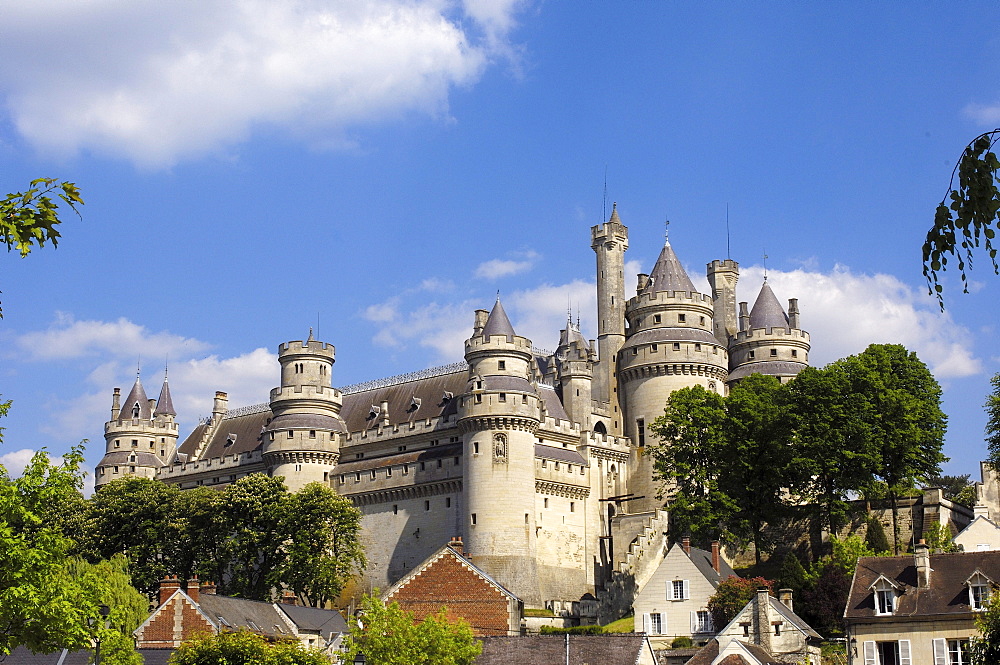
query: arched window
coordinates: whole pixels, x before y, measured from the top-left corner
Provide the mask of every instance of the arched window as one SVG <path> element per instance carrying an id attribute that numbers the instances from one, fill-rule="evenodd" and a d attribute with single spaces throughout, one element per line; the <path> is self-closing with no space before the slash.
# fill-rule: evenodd
<path id="1" fill-rule="evenodd" d="M 140 407 L 138 402 L 136 402 L 133 407 L 132 410 L 132 417 L 134 418 L 138 418 L 140 413 Z"/>
<path id="2" fill-rule="evenodd" d="M 603 422 L 598 422 L 594 428 L 594 432 L 603 436 L 607 436 L 607 431 L 605 426 Z"/>

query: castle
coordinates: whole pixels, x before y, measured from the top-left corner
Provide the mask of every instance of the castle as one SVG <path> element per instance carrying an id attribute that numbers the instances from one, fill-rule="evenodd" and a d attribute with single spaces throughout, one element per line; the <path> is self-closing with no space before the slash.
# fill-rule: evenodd
<path id="1" fill-rule="evenodd" d="M 636 543 L 666 524 L 645 445 L 652 442 L 649 428 L 673 390 L 696 385 L 724 394 L 733 383 L 755 372 L 790 380 L 808 363 L 809 335 L 800 328 L 797 301 L 789 299 L 787 313 L 765 281 L 752 308 L 736 302 L 737 262 L 714 260 L 706 268 L 712 294 L 699 293 L 667 241 L 650 273 L 638 275 L 637 294 L 626 300 L 624 265 L 629 233 L 614 208 L 608 221 L 591 229 L 591 245 L 597 256 L 598 339 L 587 341 L 569 319 L 554 353 L 542 351 L 514 330 L 498 298 L 491 311 L 477 310 L 461 363 L 337 389 L 333 384 L 334 346 L 312 338 L 279 345 L 280 384 L 263 404 L 228 410 L 226 393 L 217 392 L 212 413 L 181 442 L 167 379 L 157 400 L 148 399 L 138 378 L 125 400 L 115 388 L 110 422 L 105 423 L 106 454 L 96 468 L 96 486 L 127 475 L 154 478 L 183 487 L 222 486 L 255 471 L 283 477 L 292 492 L 313 481 L 325 483 L 353 502 L 363 514 L 363 536 L 369 563 L 362 580 L 365 586 L 387 588 L 450 539 L 459 535 L 471 560 L 531 606 L 559 606 L 599 592 L 616 571 L 636 566 Z"/>

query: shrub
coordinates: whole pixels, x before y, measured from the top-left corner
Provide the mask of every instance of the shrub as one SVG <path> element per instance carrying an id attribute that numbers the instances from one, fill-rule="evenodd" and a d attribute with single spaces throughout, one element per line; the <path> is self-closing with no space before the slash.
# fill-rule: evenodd
<path id="1" fill-rule="evenodd" d="M 549 626 L 541 626 L 540 630 L 540 634 L 545 635 L 568 634 L 573 635 L 597 635 L 603 633 L 603 628 L 599 625 L 588 625 L 584 626 L 579 626 L 564 628 Z"/>
<path id="2" fill-rule="evenodd" d="M 689 648 L 693 646 L 693 642 L 691 638 L 687 636 L 680 636 L 675 638 L 671 643 L 671 648 L 677 649 L 680 648 Z"/>

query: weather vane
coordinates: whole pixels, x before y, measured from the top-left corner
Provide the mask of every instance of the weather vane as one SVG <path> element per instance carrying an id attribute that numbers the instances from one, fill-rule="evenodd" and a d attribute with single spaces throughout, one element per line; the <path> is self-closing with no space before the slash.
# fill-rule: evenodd
<path id="1" fill-rule="evenodd" d="M 669 243 L 669 227 L 670 223 L 669 219 L 665 217 L 665 241 Z"/>
<path id="2" fill-rule="evenodd" d="M 767 271 L 767 266 L 766 262 L 769 257 L 766 253 L 766 249 L 765 252 L 762 257 L 763 261 L 764 275 L 764 281 L 766 282 L 768 278 Z"/>

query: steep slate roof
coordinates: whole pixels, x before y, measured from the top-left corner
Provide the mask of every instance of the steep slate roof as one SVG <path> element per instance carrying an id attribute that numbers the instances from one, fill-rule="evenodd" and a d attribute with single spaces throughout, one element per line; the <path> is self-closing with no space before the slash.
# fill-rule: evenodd
<path id="1" fill-rule="evenodd" d="M 578 452 L 572 449 L 562 448 L 536 443 L 534 447 L 534 454 L 536 458 L 543 458 L 548 459 L 586 466 L 588 461 Z"/>
<path id="2" fill-rule="evenodd" d="M 510 637 L 488 637 L 482 639 L 483 651 L 475 660 L 475 665 L 546 665 L 568 663 L 572 665 L 636 665 L 644 649 L 651 650 L 647 638 L 640 634 L 609 634 L 605 635 L 566 635 Z M 566 652 L 567 639 L 569 647 L 568 659 Z"/>
<path id="3" fill-rule="evenodd" d="M 773 328 L 788 328 L 789 324 L 787 315 L 771 289 L 768 283 L 764 282 L 750 313 L 750 329 Z"/>
<path id="4" fill-rule="evenodd" d="M 335 635 L 349 632 L 349 628 L 343 616 L 337 611 L 286 604 L 281 603 L 277 606 L 280 611 L 285 613 L 301 631 L 316 632 L 325 640 L 330 641 Z"/>
<path id="5" fill-rule="evenodd" d="M 930 555 L 930 585 L 925 588 L 917 588 L 917 573 L 913 556 L 883 557 L 860 557 L 854 577 L 845 612 L 845 619 L 855 619 L 896 621 L 901 617 L 925 617 L 970 614 L 969 595 L 965 582 L 978 570 L 995 583 L 1000 583 L 1000 551 L 977 551 Z M 893 615 L 876 615 L 872 586 L 881 575 L 898 584 L 906 590 L 896 598 L 896 607 Z"/>
<path id="6" fill-rule="evenodd" d="M 127 450 L 121 451 L 113 451 L 105 454 L 100 463 L 101 466 L 112 465 L 136 465 L 148 467 L 158 468 L 166 465 L 166 462 L 153 453 Z M 135 461 L 131 460 L 134 455 Z"/>
<path id="7" fill-rule="evenodd" d="M 731 567 L 720 555 L 720 571 L 716 572 L 712 565 L 712 556 L 711 552 L 695 547 L 691 547 L 688 555 L 690 559 L 698 569 L 701 574 L 715 587 L 723 580 L 736 575 L 735 571 Z"/>
<path id="8" fill-rule="evenodd" d="M 155 415 L 168 415 L 175 416 L 177 415 L 173 405 L 168 382 L 165 376 L 154 414 Z"/>
<path id="9" fill-rule="evenodd" d="M 650 275 L 650 284 L 643 290 L 643 294 L 652 294 L 658 292 L 670 291 L 697 292 L 697 290 L 678 259 L 668 241 L 663 248 Z"/>
<path id="10" fill-rule="evenodd" d="M 149 402 L 138 375 L 135 383 L 127 397 L 121 404 L 122 407 L 120 413 L 119 420 L 129 420 L 133 419 L 133 408 L 137 402 L 139 406 L 138 418 L 142 420 L 150 420 L 152 417 L 149 406 Z"/>
<path id="11" fill-rule="evenodd" d="M 819 640 L 824 639 L 816 631 L 792 610 L 773 596 L 769 596 L 769 601 L 772 611 L 777 613 L 788 623 L 804 633 L 809 637 Z"/>
<path id="12" fill-rule="evenodd" d="M 514 330 L 503 308 L 498 295 L 498 297 L 495 304 L 482 331 L 482 337 L 487 338 L 496 335 L 503 335 L 509 338 L 515 336 Z"/>
<path id="13" fill-rule="evenodd" d="M 284 615 L 271 603 L 211 594 L 201 594 L 197 604 L 201 610 L 219 630 L 233 630 L 244 628 L 271 638 L 287 637 L 294 635 L 290 626 L 291 617 Z"/>

